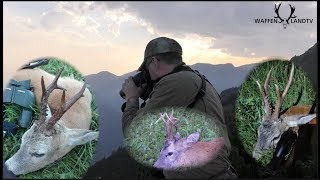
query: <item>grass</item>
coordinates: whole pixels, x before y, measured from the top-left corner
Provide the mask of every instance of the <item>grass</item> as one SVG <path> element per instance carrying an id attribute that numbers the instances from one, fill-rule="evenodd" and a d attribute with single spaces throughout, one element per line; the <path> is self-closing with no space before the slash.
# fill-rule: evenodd
<path id="1" fill-rule="evenodd" d="M 124 143 L 130 155 L 134 158 L 140 163 L 150 167 L 154 164 L 157 159 L 165 141 L 165 126 L 163 122 L 160 118 L 159 112 L 163 113 L 166 112 L 170 115 L 172 108 L 168 108 L 163 108 L 153 112 L 151 112 L 132 122 L 127 128 L 125 134 L 125 139 Z M 185 137 L 188 135 L 197 131 L 201 133 L 200 140 L 198 141 L 210 141 L 212 138 L 221 137 L 221 132 L 218 127 L 214 124 L 212 120 L 203 114 L 193 110 L 182 108 L 174 108 L 174 117 L 177 117 L 179 119 L 178 126 L 181 137 Z"/>
<path id="2" fill-rule="evenodd" d="M 34 172 L 29 173 L 25 175 L 21 175 L 18 177 L 23 179 L 30 178 L 44 178 L 53 179 L 76 178 L 80 178 L 84 175 L 91 164 L 91 161 L 93 157 L 96 146 L 97 141 L 92 141 L 90 142 L 76 147 L 72 150 L 66 155 L 60 159 L 44 168 Z M 44 70 L 55 75 L 62 66 L 65 67 L 60 77 L 73 77 L 78 80 L 83 81 L 84 79 L 80 73 L 73 67 L 62 60 L 55 58 L 51 58 L 48 64 L 38 67 Z M 20 140 L 23 134 L 27 129 L 20 128 L 17 133 L 13 136 L 11 135 L 3 139 L 3 159 L 7 160 L 17 152 L 20 147 Z M 3 109 L 3 119 L 13 122 L 17 124 L 21 110 L 19 106 L 12 104 L 5 104 Z M 97 107 L 94 96 L 91 104 L 92 112 L 92 120 L 91 124 L 90 129 L 97 131 L 98 129 L 98 118 Z M 33 119 L 28 128 L 30 128 L 33 123 L 37 118 L 39 113 L 39 110 L 37 106 L 32 108 L 33 112 Z"/>
<path id="3" fill-rule="evenodd" d="M 255 81 L 259 81 L 263 85 L 267 74 L 270 69 L 272 69 L 271 80 L 268 87 L 269 91 L 269 100 L 271 104 L 275 105 L 277 97 L 274 84 L 278 85 L 280 90 L 284 90 L 286 83 L 287 83 L 291 67 L 291 63 L 288 61 L 274 60 L 263 63 L 255 68 L 248 76 L 246 80 L 240 88 L 239 94 L 236 103 L 236 123 L 241 141 L 243 142 L 245 150 L 248 154 L 252 154 L 256 140 L 257 142 L 257 130 L 261 122 L 264 113 L 262 105 L 262 99 L 257 85 Z M 316 95 L 311 83 L 304 72 L 296 66 L 295 67 L 293 82 L 282 104 L 281 111 L 295 105 L 310 105 L 315 101 Z M 266 166 L 271 160 L 274 149 L 267 150 L 258 162 Z"/>

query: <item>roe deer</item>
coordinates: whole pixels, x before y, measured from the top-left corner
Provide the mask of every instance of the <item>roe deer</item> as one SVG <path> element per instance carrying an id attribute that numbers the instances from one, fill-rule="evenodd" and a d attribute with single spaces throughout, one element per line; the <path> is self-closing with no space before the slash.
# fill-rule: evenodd
<path id="1" fill-rule="evenodd" d="M 224 145 L 224 137 L 219 138 L 215 138 L 208 142 L 198 142 L 201 133 L 197 132 L 193 133 L 182 139 L 177 131 L 178 130 L 177 125 L 178 119 L 173 116 L 173 109 L 169 118 L 168 113 L 160 114 L 161 118 L 165 124 L 166 130 L 166 139 L 163 147 L 160 153 L 158 160 L 154 163 L 153 167 L 167 170 L 174 169 L 182 167 L 195 167 L 200 166 L 205 164 L 209 161 L 215 158 Z M 175 136 L 173 133 L 173 125 L 176 130 Z M 166 122 L 164 116 L 168 117 Z"/>
<path id="2" fill-rule="evenodd" d="M 39 119 L 35 121 L 31 127 L 22 136 L 20 149 L 10 158 L 5 163 L 8 169 L 14 173 L 15 175 L 26 174 L 40 169 L 64 156 L 76 146 L 89 142 L 98 138 L 99 132 L 96 132 L 89 130 L 92 117 L 91 112 L 91 106 L 92 96 L 85 83 L 69 78 L 59 78 L 63 69 L 58 72 L 56 76 L 50 74 L 40 69 L 37 68 L 33 69 L 26 69 L 18 71 L 12 79 L 19 81 L 27 79 L 31 79 L 31 83 L 34 88 L 34 93 L 36 98 L 36 102 L 40 105 Z M 62 91 L 53 91 L 56 89 L 61 89 Z M 48 82 L 52 82 L 50 86 Z"/>
<path id="3" fill-rule="evenodd" d="M 267 88 L 270 80 L 271 70 L 268 72 L 263 88 L 261 87 L 260 82 L 256 81 L 262 97 L 262 102 L 265 114 L 263 116 L 261 124 L 258 128 L 257 133 L 258 131 L 258 137 L 253 152 L 253 158 L 257 159 L 257 160 L 261 158 L 261 154 L 266 150 L 272 147 L 276 147 L 280 139 L 282 134 L 290 128 L 297 127 L 300 125 L 306 124 L 316 117 L 316 113 L 312 114 L 308 114 L 308 112 L 304 112 L 297 114 L 292 115 L 286 114 L 279 116 L 280 110 L 284 99 L 292 83 L 294 72 L 294 65 L 292 65 L 288 81 L 284 90 L 281 95 L 278 85 L 276 83 L 275 85 L 277 96 L 277 102 L 275 108 L 273 109 L 270 104 L 268 98 L 268 90 Z"/>

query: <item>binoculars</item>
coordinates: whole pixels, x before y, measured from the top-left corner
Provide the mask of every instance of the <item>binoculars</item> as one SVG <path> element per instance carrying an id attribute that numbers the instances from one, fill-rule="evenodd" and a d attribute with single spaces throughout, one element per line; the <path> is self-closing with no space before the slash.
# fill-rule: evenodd
<path id="1" fill-rule="evenodd" d="M 144 88 L 144 91 L 140 96 L 141 99 L 145 101 L 148 99 L 151 92 L 153 88 L 153 84 L 151 79 L 149 73 L 145 71 L 142 71 L 132 77 L 133 81 L 137 87 L 142 87 L 143 83 L 144 84 L 148 85 Z M 119 93 L 122 98 L 125 98 L 125 95 L 123 91 L 121 89 Z"/>
<path id="2" fill-rule="evenodd" d="M 34 106 L 35 102 L 35 98 L 34 94 L 31 90 L 30 84 L 31 80 L 26 80 L 18 82 L 14 80 L 11 80 L 8 85 L 5 89 L 3 97 L 3 103 L 11 103 L 19 105 L 22 109 L 22 111 L 19 119 L 18 122 L 19 127 L 27 128 L 32 118 L 32 111 L 31 107 Z"/>
<path id="3" fill-rule="evenodd" d="M 150 76 L 148 72 L 144 71 L 139 72 L 139 73 L 132 77 L 133 81 L 137 87 L 142 87 L 143 84 L 147 84 L 146 85 L 143 92 L 140 96 L 141 99 L 145 101 L 148 99 L 151 92 L 152 92 L 153 88 L 153 83 Z M 125 94 L 121 89 L 119 93 L 122 98 L 125 98 Z M 125 106 L 126 108 L 126 103 L 123 103 L 121 107 L 122 112 L 124 112 Z M 145 104 L 145 102 L 141 105 L 141 109 Z"/>

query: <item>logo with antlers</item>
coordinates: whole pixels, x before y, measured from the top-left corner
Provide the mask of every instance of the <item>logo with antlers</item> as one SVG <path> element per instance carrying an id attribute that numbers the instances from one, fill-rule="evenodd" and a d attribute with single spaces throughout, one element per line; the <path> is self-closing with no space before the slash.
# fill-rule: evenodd
<path id="1" fill-rule="evenodd" d="M 290 13 L 289 17 L 284 19 L 280 17 L 279 13 L 280 7 L 282 3 L 280 3 L 277 7 L 277 4 L 275 4 L 275 8 L 274 9 L 277 16 L 274 16 L 274 18 L 276 18 L 280 19 L 280 23 L 282 23 L 285 30 L 288 24 L 290 24 L 289 21 L 291 18 L 295 18 L 298 17 L 293 14 L 295 10 L 295 7 L 290 4 L 289 4 L 291 12 Z"/>

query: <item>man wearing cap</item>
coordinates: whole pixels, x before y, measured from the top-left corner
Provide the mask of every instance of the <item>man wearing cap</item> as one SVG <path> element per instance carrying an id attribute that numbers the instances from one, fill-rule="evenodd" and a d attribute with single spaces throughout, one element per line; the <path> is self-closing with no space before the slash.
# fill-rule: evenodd
<path id="1" fill-rule="evenodd" d="M 208 82 L 203 80 L 199 75 L 191 71 L 181 71 L 182 67 L 187 67 L 182 60 L 182 49 L 179 43 L 172 39 L 165 37 L 160 37 L 150 41 L 147 45 L 145 50 L 143 62 L 137 71 L 145 71 L 149 73 L 151 80 L 155 83 L 152 91 L 149 96 L 149 99 L 143 108 L 139 109 L 139 98 L 144 89 L 140 87 L 136 87 L 131 77 L 125 80 L 122 86 L 122 90 L 125 94 L 126 104 L 122 117 L 123 131 L 130 123 L 144 114 L 156 109 L 169 106 L 190 107 L 210 115 L 223 130 L 226 144 L 220 154 L 212 161 L 203 167 L 199 168 L 195 168 L 189 171 L 180 172 L 166 171 L 163 172 L 166 178 L 236 178 L 236 175 L 233 173 L 231 164 L 228 158 L 231 147 L 224 118 L 222 104 L 219 95 L 212 85 Z M 205 87 L 205 94 L 199 99 L 195 98 L 202 87 Z M 205 86 L 201 85 L 205 82 Z"/>

